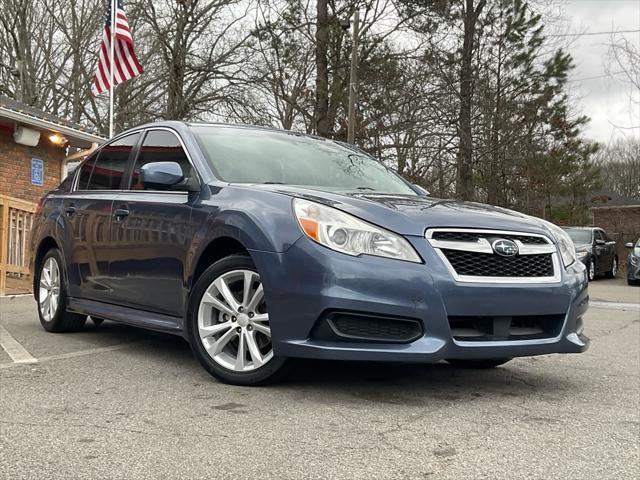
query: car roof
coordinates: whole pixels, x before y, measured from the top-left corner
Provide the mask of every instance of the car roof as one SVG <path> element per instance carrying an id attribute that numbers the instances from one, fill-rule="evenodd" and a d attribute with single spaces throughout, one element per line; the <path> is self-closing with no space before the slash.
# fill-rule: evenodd
<path id="1" fill-rule="evenodd" d="M 276 134 L 289 135 L 323 141 L 330 141 L 359 154 L 368 156 L 372 158 L 370 154 L 363 150 L 358 145 L 353 145 L 338 139 L 328 138 L 296 131 L 288 130 L 267 126 L 262 126 L 243 124 L 236 124 L 217 122 L 192 122 L 172 120 L 163 120 L 139 125 L 126 130 L 115 136 L 112 140 L 125 135 L 130 131 L 136 130 L 162 127 L 166 127 L 174 129 L 178 131 L 192 127 L 203 127 L 228 128 L 250 130 L 271 132 Z"/>
<path id="2" fill-rule="evenodd" d="M 296 131 L 283 129 L 270 126 L 264 126 L 245 124 L 234 124 L 218 122 L 183 122 L 188 127 L 203 127 L 226 128 L 231 128 L 239 130 L 251 130 L 260 131 L 306 138 L 323 141 L 331 141 L 353 150 L 361 151 L 357 146 L 349 144 L 340 140 Z"/>
<path id="3" fill-rule="evenodd" d="M 131 127 L 129 130 L 145 128 L 164 127 L 182 128 L 187 127 L 205 127 L 226 128 L 230 128 L 248 130 L 266 131 L 305 137 L 321 140 L 330 140 L 340 142 L 337 140 L 318 136 L 296 131 L 277 128 L 270 126 L 265 126 L 245 124 L 238 124 L 219 122 L 201 122 L 189 121 L 167 120 L 162 120 Z"/>

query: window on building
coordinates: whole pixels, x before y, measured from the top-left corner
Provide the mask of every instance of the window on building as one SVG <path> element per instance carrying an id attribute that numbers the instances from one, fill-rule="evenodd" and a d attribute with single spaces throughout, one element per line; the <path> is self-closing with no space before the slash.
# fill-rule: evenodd
<path id="1" fill-rule="evenodd" d="M 88 183 L 87 190 L 110 190 L 119 189 L 124 172 L 132 149 L 139 139 L 140 133 L 136 133 L 126 136 L 100 149 Z M 81 188 L 82 183 L 81 181 L 78 188 Z M 81 170 L 81 180 L 83 173 Z"/>
<path id="2" fill-rule="evenodd" d="M 194 169 L 190 163 L 184 150 L 177 136 L 171 132 L 164 130 L 151 130 L 146 135 L 143 143 L 141 147 L 133 170 L 130 189 L 133 190 L 146 190 L 140 178 L 140 171 L 141 167 L 149 163 L 162 162 L 175 162 L 179 164 L 182 170 L 184 179 L 180 182 L 167 190 L 180 191 L 188 190 L 192 186 L 197 184 L 196 174 Z"/>

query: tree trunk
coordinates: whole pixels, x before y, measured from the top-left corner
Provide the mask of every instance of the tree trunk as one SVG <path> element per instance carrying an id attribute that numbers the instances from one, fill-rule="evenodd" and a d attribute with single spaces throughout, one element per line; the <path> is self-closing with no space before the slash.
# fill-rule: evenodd
<path id="1" fill-rule="evenodd" d="M 489 159 L 489 165 L 488 184 L 487 188 L 488 192 L 487 203 L 494 205 L 498 204 L 498 178 L 500 147 L 500 141 L 499 134 L 502 126 L 501 123 L 502 77 L 501 73 L 502 61 L 502 40 L 498 47 L 498 60 L 496 79 L 495 112 L 492 121 L 491 144 L 491 153 Z"/>
<path id="2" fill-rule="evenodd" d="M 319 136 L 328 137 L 330 132 L 329 117 L 328 67 L 328 61 L 327 57 L 329 38 L 329 32 L 328 9 L 327 0 L 317 0 L 317 23 L 315 52 L 316 60 L 316 102 L 314 115 L 316 132 Z"/>
<path id="3" fill-rule="evenodd" d="M 486 0 L 481 0 L 474 10 L 474 0 L 465 0 L 464 20 L 464 34 L 460 75 L 460 102 L 459 125 L 459 148 L 457 156 L 457 176 L 456 191 L 458 198 L 465 200 L 474 200 L 473 171 L 473 147 L 471 117 L 472 113 L 473 81 L 474 73 L 472 63 L 475 39 L 475 27 L 479 15 L 486 4 Z"/>

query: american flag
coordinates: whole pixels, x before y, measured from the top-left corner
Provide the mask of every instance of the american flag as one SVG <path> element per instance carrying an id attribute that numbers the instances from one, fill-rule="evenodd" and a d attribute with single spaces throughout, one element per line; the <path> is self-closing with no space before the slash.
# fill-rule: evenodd
<path id="1" fill-rule="evenodd" d="M 113 78 L 114 86 L 124 82 L 141 74 L 143 70 L 134 52 L 134 46 L 126 15 L 123 8 L 123 0 L 117 0 L 114 54 L 114 65 Z M 93 95 L 98 95 L 110 89 L 110 52 L 111 30 L 111 6 L 112 0 L 107 0 L 108 4 L 106 15 L 106 21 L 102 37 L 94 82 L 92 89 Z"/>

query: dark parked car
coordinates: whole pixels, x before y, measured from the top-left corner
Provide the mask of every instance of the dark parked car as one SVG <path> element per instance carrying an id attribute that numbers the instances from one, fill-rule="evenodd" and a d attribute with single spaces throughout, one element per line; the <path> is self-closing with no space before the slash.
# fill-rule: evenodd
<path id="1" fill-rule="evenodd" d="M 361 150 L 335 141 L 281 131 L 248 127 L 162 122 L 129 130 L 101 147 L 40 204 L 33 230 L 35 296 L 43 328 L 56 332 L 81 329 L 88 315 L 183 336 L 207 371 L 228 382 L 248 385 L 273 380 L 291 357 L 373 361 L 436 362 L 444 359 L 457 366 L 481 368 L 498 366 L 514 357 L 556 353 L 579 353 L 587 348 L 582 319 L 588 304 L 586 275 L 567 233 L 548 222 L 508 210 L 478 204 L 431 198 Z"/>
<path id="2" fill-rule="evenodd" d="M 635 245 L 631 242 L 625 244 L 626 247 L 630 249 L 629 255 L 628 255 L 626 267 L 627 275 L 627 283 L 630 285 L 640 285 L 640 238 L 636 241 Z"/>
<path id="3" fill-rule="evenodd" d="M 607 234 L 603 229 L 592 227 L 564 227 L 565 230 L 571 238 L 575 245 L 577 258 L 587 267 L 588 276 L 590 281 L 594 280 L 597 276 L 602 275 L 612 278 L 616 276 L 618 271 L 619 261 L 616 251 L 615 243 Z"/>

